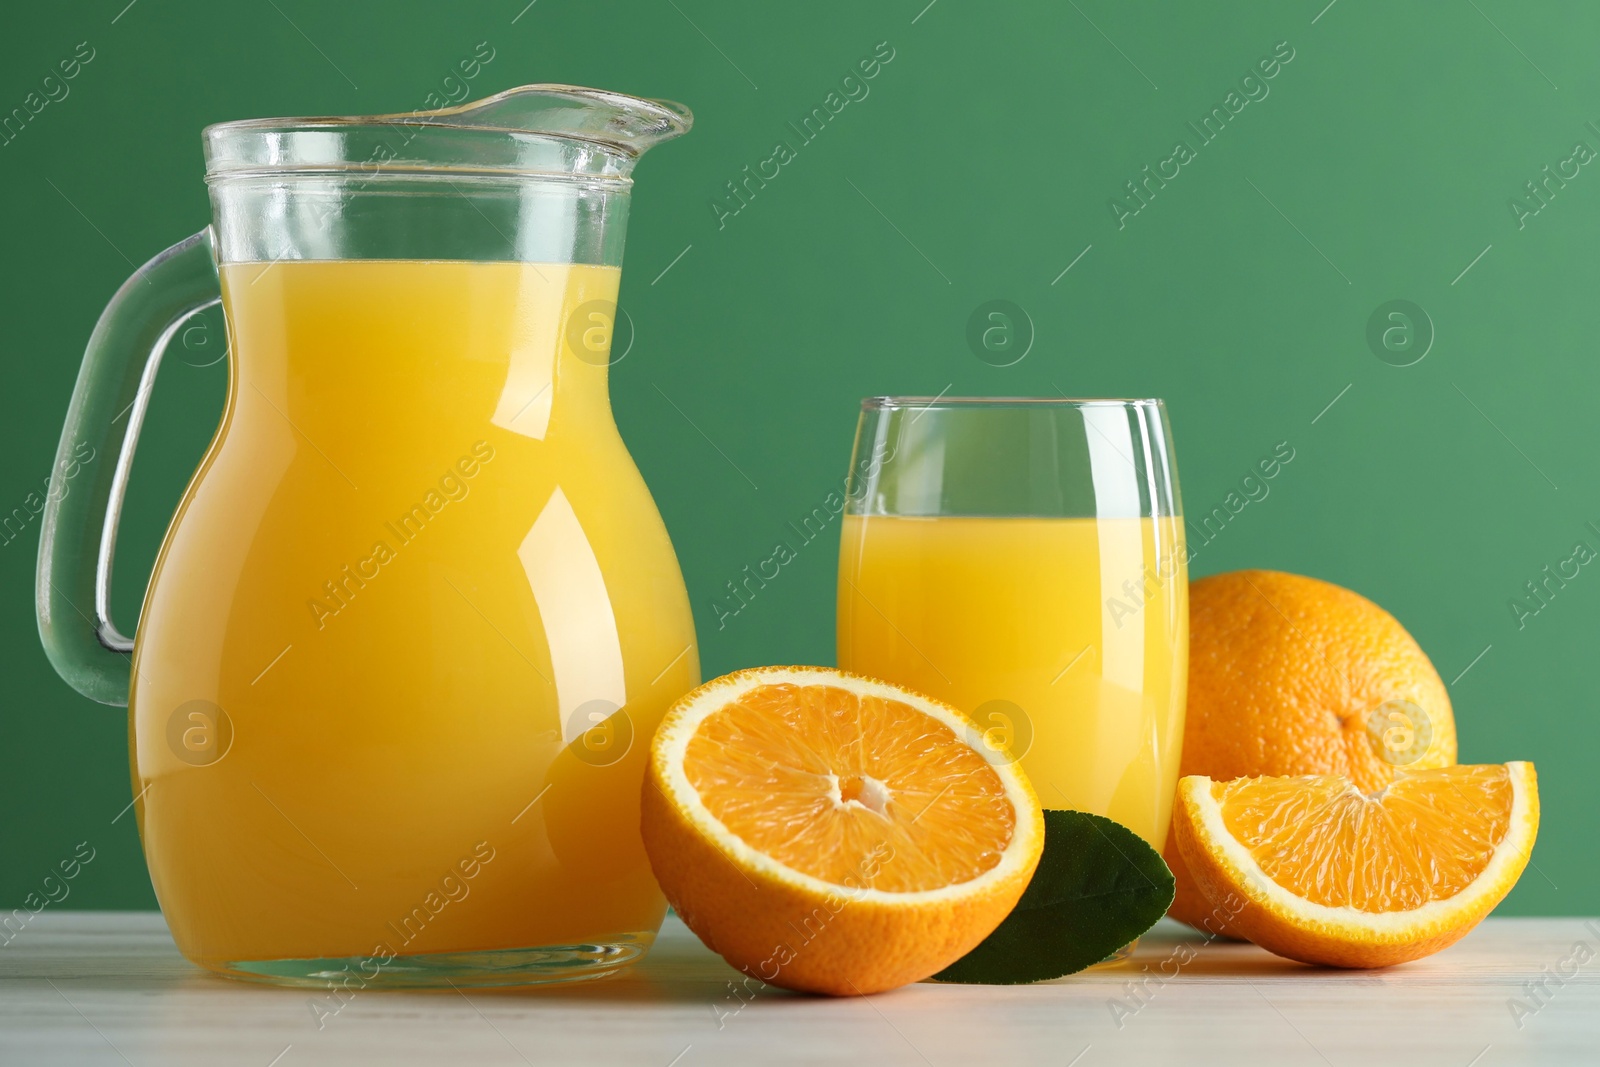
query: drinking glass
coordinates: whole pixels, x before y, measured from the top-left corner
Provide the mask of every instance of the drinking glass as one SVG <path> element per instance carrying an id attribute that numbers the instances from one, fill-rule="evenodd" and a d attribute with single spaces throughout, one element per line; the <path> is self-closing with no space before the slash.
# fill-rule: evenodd
<path id="1" fill-rule="evenodd" d="M 1168 419 L 1161 400 L 876 397 L 863 401 L 848 482 L 838 581 L 838 662 L 842 668 L 897 683 L 944 700 L 972 716 L 986 744 L 1020 761 L 1045 808 L 1088 811 L 1124 824 L 1160 851 L 1168 831 L 1183 733 L 1188 637 L 1186 549 Z"/>

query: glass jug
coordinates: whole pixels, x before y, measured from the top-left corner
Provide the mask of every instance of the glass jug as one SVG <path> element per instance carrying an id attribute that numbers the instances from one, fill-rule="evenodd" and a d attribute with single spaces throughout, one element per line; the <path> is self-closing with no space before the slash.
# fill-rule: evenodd
<path id="1" fill-rule="evenodd" d="M 204 134 L 214 225 L 152 259 L 117 292 L 89 340 L 59 448 L 78 484 L 54 487 L 44 522 L 36 592 L 40 632 L 53 665 L 75 689 L 103 703 L 129 705 L 134 806 L 154 887 L 179 948 L 195 964 L 236 977 L 322 986 L 519 984 L 606 974 L 646 952 L 666 909 L 639 840 L 639 793 L 649 739 L 666 707 L 700 678 L 690 607 L 669 537 L 612 421 L 606 382 L 632 169 L 643 150 L 688 131 L 692 116 L 681 106 L 568 86 L 532 85 L 449 110 L 377 117 L 260 120 L 212 125 Z M 131 641 L 109 619 L 109 585 L 118 515 L 140 423 L 163 349 L 187 317 L 220 300 L 229 326 L 229 390 L 222 422 L 165 537 Z M 69 461 L 87 444 L 111 461 L 80 466 Z"/>

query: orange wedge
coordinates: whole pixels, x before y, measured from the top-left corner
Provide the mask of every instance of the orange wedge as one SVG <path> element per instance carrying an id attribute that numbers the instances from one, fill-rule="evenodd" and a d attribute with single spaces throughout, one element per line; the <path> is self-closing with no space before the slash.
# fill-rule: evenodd
<path id="1" fill-rule="evenodd" d="M 1540 820 L 1536 776 L 1531 763 L 1515 762 L 1499 765 L 1467 765 L 1397 772 L 1393 782 L 1373 793 L 1363 793 L 1343 776 L 1252 777 L 1217 783 L 1202 775 L 1181 778 L 1173 826 L 1177 847 L 1203 893 L 1235 932 L 1279 955 L 1309 963 L 1358 968 L 1382 967 L 1430 955 L 1462 938 L 1506 896 L 1529 860 Z"/>
<path id="2" fill-rule="evenodd" d="M 655 735 L 642 798 L 642 834 L 655 875 L 680 917 L 708 946 L 753 979 L 793 989 L 840 995 L 869 994 L 928 977 L 975 948 L 1013 908 L 1032 876 L 1043 846 L 1043 818 L 1037 798 L 1018 766 L 982 743 L 981 731 L 956 709 L 910 691 L 840 671 L 814 667 L 771 667 L 735 672 L 692 690 L 671 709 Z"/>

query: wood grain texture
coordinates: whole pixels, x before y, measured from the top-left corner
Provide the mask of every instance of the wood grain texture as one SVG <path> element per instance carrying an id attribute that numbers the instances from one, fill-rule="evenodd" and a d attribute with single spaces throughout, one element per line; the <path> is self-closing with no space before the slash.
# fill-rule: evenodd
<path id="1" fill-rule="evenodd" d="M 1023 988 L 921 984 L 871 998 L 823 999 L 764 988 L 733 993 L 740 977 L 671 917 L 651 957 L 628 974 L 595 983 L 506 992 L 357 992 L 337 1014 L 318 1019 L 308 992 L 245 985 L 201 973 L 180 958 L 158 913 L 45 913 L 0 950 L 0 1064 L 223 1064 L 282 1067 L 324 1063 L 449 1064 L 622 1064 L 657 1067 L 747 1063 L 810 1064 L 840 1062 L 917 1067 L 978 1064 L 1306 1064 L 1339 1067 L 1383 1063 L 1451 1067 L 1600 1062 L 1600 921 L 1572 919 L 1492 919 L 1459 944 L 1434 957 L 1378 973 L 1320 970 L 1278 959 L 1252 946 L 1205 942 L 1187 928 L 1165 921 L 1144 939 L 1130 962 Z"/>

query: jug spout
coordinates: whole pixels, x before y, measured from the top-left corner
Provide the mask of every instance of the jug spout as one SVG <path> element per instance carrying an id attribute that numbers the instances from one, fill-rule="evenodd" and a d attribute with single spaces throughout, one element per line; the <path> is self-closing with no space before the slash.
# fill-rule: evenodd
<path id="1" fill-rule="evenodd" d="M 395 122 L 437 123 L 519 134 L 576 139 L 610 147 L 636 157 L 653 146 L 688 132 L 694 119 L 688 108 L 675 102 L 634 97 L 607 91 L 559 84 L 531 84 L 510 89 L 481 100 L 439 110 L 388 117 Z"/>

